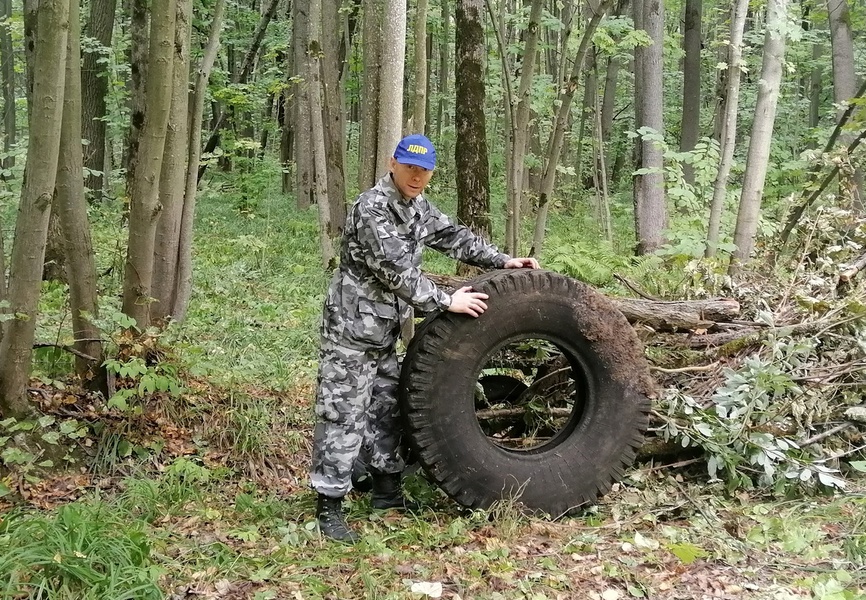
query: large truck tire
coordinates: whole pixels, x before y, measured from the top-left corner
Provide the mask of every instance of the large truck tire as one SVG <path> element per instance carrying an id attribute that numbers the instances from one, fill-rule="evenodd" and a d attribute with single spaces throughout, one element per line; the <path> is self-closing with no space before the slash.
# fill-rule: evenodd
<path id="1" fill-rule="evenodd" d="M 515 500 L 528 510 L 558 517 L 595 500 L 621 478 L 635 457 L 647 427 L 653 386 L 640 341 L 624 317 L 607 298 L 576 280 L 545 270 L 520 269 L 491 272 L 467 284 L 489 295 L 487 310 L 477 318 L 446 312 L 429 316 L 419 327 L 408 348 L 401 370 L 400 401 L 408 444 L 431 479 L 458 503 L 473 508 L 485 508 L 500 500 Z"/>

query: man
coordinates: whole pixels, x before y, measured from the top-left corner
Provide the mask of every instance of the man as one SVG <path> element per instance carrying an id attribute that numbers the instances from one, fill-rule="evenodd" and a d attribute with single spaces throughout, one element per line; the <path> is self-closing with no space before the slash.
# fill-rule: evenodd
<path id="1" fill-rule="evenodd" d="M 534 258 L 510 258 L 463 226 L 454 223 L 421 196 L 435 169 L 436 153 L 431 141 L 418 133 L 401 139 L 390 161 L 390 170 L 373 188 L 361 194 L 349 210 L 341 248 L 340 266 L 330 282 L 323 313 L 311 484 L 318 493 L 316 513 L 320 530 L 326 537 L 355 543 L 359 536 L 347 526 L 342 510 L 342 499 L 350 489 L 353 464 L 366 434 L 371 447 L 372 507 L 409 509 L 402 492 L 400 476 L 404 466 L 399 452 L 401 433 L 396 395 L 399 375 L 395 346 L 399 333 L 401 312 L 407 317 L 411 305 L 425 312 L 444 310 L 476 317 L 485 311 L 487 295 L 465 286 L 449 296 L 423 275 L 420 269 L 422 247 L 428 246 L 471 265 L 496 268 L 539 267 Z"/>

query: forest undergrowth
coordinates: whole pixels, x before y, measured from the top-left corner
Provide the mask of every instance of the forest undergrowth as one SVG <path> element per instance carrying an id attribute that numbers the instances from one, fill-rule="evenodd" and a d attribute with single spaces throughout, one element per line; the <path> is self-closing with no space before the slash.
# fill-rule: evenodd
<path id="1" fill-rule="evenodd" d="M 592 216 L 573 206 L 552 217 L 542 264 L 591 283 L 611 296 L 631 294 L 623 280 L 657 299 L 731 297 L 740 302 L 741 316 L 724 330 L 654 331 L 638 327 L 659 387 L 645 456 L 607 496 L 573 516 L 556 521 L 521 514 L 518 497 L 484 512 L 461 509 L 417 472 L 406 483 L 423 510 L 411 515 L 373 511 L 363 493 L 350 496 L 351 520 L 361 528 L 362 541 L 352 548 L 320 539 L 314 524 L 314 495 L 307 487 L 320 303 L 328 280 L 319 263 L 315 213 L 298 212 L 287 199 L 263 184 L 254 196 L 214 179 L 201 192 L 195 251 L 195 288 L 187 321 L 133 340 L 118 306 L 102 306 L 100 325 L 111 350 L 108 365 L 117 391 L 109 400 L 83 391 L 69 378 L 72 356 L 56 347 L 70 342 L 64 286 L 45 282 L 32 393 L 44 416 L 33 422 L 0 421 L 0 456 L 5 464 L 0 486 L 0 598 L 252 598 L 406 598 L 517 599 L 732 598 L 846 600 L 866 598 L 866 505 L 863 374 L 866 363 L 866 304 L 862 276 L 840 286 L 839 269 L 864 252 L 866 224 L 837 209 L 818 210 L 783 253 L 772 247 L 773 229 L 764 231 L 761 266 L 730 279 L 721 261 L 704 259 L 685 234 L 651 257 L 629 258 L 625 233 L 617 244 L 599 243 Z M 119 290 L 123 262 L 120 212 L 105 206 L 92 208 L 101 287 Z M 613 206 L 619 231 L 628 231 L 628 197 Z M 452 192 L 444 182 L 433 185 L 432 195 L 447 212 Z M 427 270 L 452 274 L 452 261 L 430 255 Z M 14 443 L 26 433 L 45 442 L 29 448 Z M 734 334 L 725 344 L 707 344 L 707 335 Z"/>

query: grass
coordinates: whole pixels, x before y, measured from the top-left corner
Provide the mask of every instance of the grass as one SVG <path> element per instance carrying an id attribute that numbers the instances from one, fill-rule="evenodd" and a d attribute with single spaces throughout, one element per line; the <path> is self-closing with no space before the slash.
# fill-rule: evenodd
<path id="1" fill-rule="evenodd" d="M 171 326 L 159 340 L 186 375 L 187 392 L 179 399 L 161 395 L 144 404 L 140 418 L 101 446 L 86 495 L 72 501 L 50 477 L 40 487 L 57 492 L 41 508 L 14 508 L 0 518 L 0 596 L 1 600 L 96 598 L 404 599 L 421 598 L 442 586 L 442 597 L 480 600 L 602 598 L 726 598 L 848 600 L 866 598 L 866 504 L 862 485 L 847 495 L 773 502 L 757 494 L 727 495 L 720 483 L 707 483 L 705 476 L 644 466 L 633 470 L 625 483 L 575 517 L 553 522 L 521 514 L 515 498 L 486 511 L 465 511 L 419 475 L 410 477 L 406 487 L 425 509 L 417 515 L 373 511 L 365 495 L 350 495 L 349 518 L 363 538 L 354 548 L 321 539 L 314 527 L 314 497 L 305 480 L 311 435 L 318 321 L 327 279 L 319 264 L 314 211 L 300 212 L 271 185 L 279 179 L 267 170 L 247 177 L 259 177 L 257 194 L 246 197 L 218 180 L 210 180 L 201 194 L 195 245 L 195 291 L 186 323 Z M 109 206 L 94 207 L 96 244 L 106 315 L 116 306 L 120 282 L 122 236 L 119 213 Z M 62 339 L 69 324 L 61 288 L 47 283 L 39 339 Z M 594 236 L 592 220 L 579 212 L 575 220 L 553 215 L 549 248 L 573 245 Z M 59 379 L 69 368 L 65 358 L 46 353 L 36 363 L 40 376 Z M 442 209 L 453 214 L 453 192 L 445 181 L 436 185 Z M 453 261 L 432 256 L 427 268 L 451 273 Z M 501 211 L 494 211 L 495 230 L 502 232 Z"/>

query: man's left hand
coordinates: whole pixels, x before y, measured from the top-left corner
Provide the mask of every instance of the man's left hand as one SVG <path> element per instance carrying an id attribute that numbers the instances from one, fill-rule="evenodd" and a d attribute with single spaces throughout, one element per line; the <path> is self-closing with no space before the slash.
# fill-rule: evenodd
<path id="1" fill-rule="evenodd" d="M 504 264 L 503 268 L 509 269 L 526 268 L 539 269 L 540 267 L 538 262 L 535 258 L 529 257 L 525 257 L 523 258 L 512 258 Z"/>

